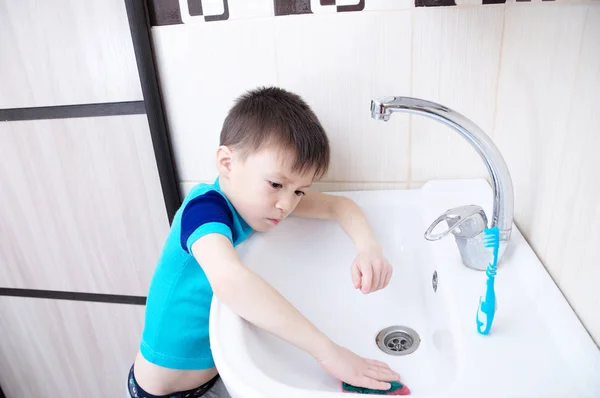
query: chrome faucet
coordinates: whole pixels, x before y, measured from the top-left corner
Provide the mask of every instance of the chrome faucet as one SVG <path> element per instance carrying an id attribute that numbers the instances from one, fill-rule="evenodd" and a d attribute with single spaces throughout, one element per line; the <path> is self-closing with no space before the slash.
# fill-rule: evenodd
<path id="1" fill-rule="evenodd" d="M 473 146 L 484 162 L 489 173 L 493 190 L 493 213 L 490 227 L 497 226 L 500 232 L 500 244 L 499 257 L 502 256 L 510 239 L 513 221 L 513 208 L 514 202 L 512 180 L 506 164 L 498 149 L 484 132 L 469 119 L 455 111 L 437 103 L 416 98 L 391 96 L 374 98 L 371 102 L 371 115 L 373 119 L 378 120 L 388 121 L 393 112 L 406 112 L 425 116 L 436 120 L 452 128 L 462 136 Z M 490 251 L 484 248 L 483 237 L 483 230 L 488 227 L 488 219 L 483 209 L 476 205 L 467 205 L 448 210 L 437 219 L 433 223 L 425 233 L 425 238 L 431 241 L 440 239 L 450 233 L 454 235 L 462 260 L 463 264 L 470 268 L 481 270 L 486 269 L 490 259 Z M 446 221 L 448 229 L 441 233 L 434 234 L 433 230 L 441 221 Z"/>

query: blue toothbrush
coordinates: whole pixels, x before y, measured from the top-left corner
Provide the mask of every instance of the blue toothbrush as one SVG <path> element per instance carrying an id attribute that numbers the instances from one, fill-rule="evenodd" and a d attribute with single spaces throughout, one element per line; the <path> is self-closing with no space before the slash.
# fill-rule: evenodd
<path id="1" fill-rule="evenodd" d="M 485 299 L 482 303 L 482 297 L 480 297 L 476 319 L 478 332 L 483 335 L 489 334 L 494 318 L 496 307 L 496 299 L 494 289 L 495 276 L 497 272 L 497 268 L 499 245 L 499 231 L 497 226 L 484 230 L 484 247 L 493 250 L 493 259 L 489 264 L 486 271 L 487 277 Z M 484 321 L 481 320 L 480 315 L 481 313 L 485 314 Z"/>

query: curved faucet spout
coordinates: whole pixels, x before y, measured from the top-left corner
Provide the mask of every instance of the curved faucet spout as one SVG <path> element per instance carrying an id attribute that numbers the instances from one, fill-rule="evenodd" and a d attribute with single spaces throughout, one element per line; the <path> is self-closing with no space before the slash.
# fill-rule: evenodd
<path id="1" fill-rule="evenodd" d="M 472 145 L 484 162 L 489 173 L 493 190 L 493 213 L 490 227 L 498 226 L 501 241 L 507 242 L 510 238 L 513 222 L 513 210 L 514 202 L 512 180 L 507 166 L 498 149 L 487 135 L 474 123 L 466 117 L 451 109 L 439 104 L 430 101 L 408 97 L 390 96 L 374 98 L 371 102 L 371 115 L 373 119 L 387 121 L 393 112 L 406 112 L 425 116 L 436 120 L 452 128 L 462 136 Z"/>

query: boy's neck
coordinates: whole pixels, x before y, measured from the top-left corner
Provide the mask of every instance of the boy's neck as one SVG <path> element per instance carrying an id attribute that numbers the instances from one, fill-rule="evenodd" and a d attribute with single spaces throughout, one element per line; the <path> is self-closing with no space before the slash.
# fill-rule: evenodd
<path id="1" fill-rule="evenodd" d="M 229 182 L 226 178 L 222 178 L 220 174 L 219 174 L 215 180 L 215 184 L 222 193 L 230 200 L 231 198 L 231 188 Z"/>

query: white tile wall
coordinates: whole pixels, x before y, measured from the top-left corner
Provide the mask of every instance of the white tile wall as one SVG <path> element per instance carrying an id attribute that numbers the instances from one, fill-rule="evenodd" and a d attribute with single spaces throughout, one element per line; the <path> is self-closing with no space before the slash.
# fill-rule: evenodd
<path id="1" fill-rule="evenodd" d="M 214 181 L 205 180 L 207 181 L 190 181 L 180 182 L 179 185 L 179 189 L 182 196 L 182 198 L 186 196 L 190 192 L 193 187 L 199 183 L 203 182 L 204 183 L 211 183 Z"/>
<path id="2" fill-rule="evenodd" d="M 557 161 L 559 165 L 559 171 L 556 179 L 560 184 L 554 192 L 554 207 L 546 211 L 544 215 L 549 218 L 548 245 L 542 256 L 565 295 L 592 335 L 596 337 L 596 341 L 600 341 L 600 316 L 598 316 L 600 305 L 600 295 L 597 290 L 600 279 L 599 253 L 597 244 L 600 240 L 600 200 L 600 178 L 597 173 L 600 168 L 600 115 L 597 108 L 600 103 L 600 4 L 596 3 L 588 8 L 574 84 L 572 100 L 568 111 L 567 134 L 561 156 Z"/>
<path id="3" fill-rule="evenodd" d="M 364 11 L 379 10 L 393 10 L 413 8 L 414 6 L 414 0 L 365 0 L 365 6 Z"/>
<path id="4" fill-rule="evenodd" d="M 153 37 L 167 116 L 167 120 L 177 162 L 178 173 L 181 180 L 213 180 L 216 175 L 215 156 L 223 121 L 235 98 L 247 90 L 260 85 L 277 85 L 273 19 L 252 19 L 234 21 L 188 25 L 184 24 L 153 28 Z"/>
<path id="5" fill-rule="evenodd" d="M 347 13 L 331 15 L 298 16 L 276 19 L 277 64 L 280 85 L 301 95 L 314 109 L 328 133 L 332 147 L 332 162 L 330 170 L 323 180 L 331 181 L 406 181 L 408 174 L 408 115 L 398 115 L 386 123 L 372 120 L 370 116 L 370 101 L 373 96 L 410 93 L 410 56 L 411 18 L 410 13 L 401 11 L 385 13 Z"/>
<path id="6" fill-rule="evenodd" d="M 417 8 L 414 13 L 413 71 L 412 96 L 441 103 L 468 117 L 488 134 L 492 134 L 505 5 L 501 4 L 470 8 L 455 7 Z M 412 116 L 411 137 L 412 150 L 411 159 L 411 180 L 424 181 L 437 178 L 468 177 L 486 177 L 487 172 L 482 161 L 467 141 L 449 128 L 436 121 L 419 116 Z"/>
<path id="7" fill-rule="evenodd" d="M 597 264 L 597 243 L 600 239 L 600 234 L 594 226 L 600 222 L 600 206 L 595 198 L 600 192 L 597 175 L 600 159 L 597 154 L 600 149 L 600 119 L 595 108 L 598 104 L 600 88 L 600 4 L 572 3 L 568 4 L 529 5 L 523 4 L 507 5 L 506 21 L 495 131 L 499 146 L 510 168 L 515 188 L 515 218 L 521 230 L 596 341 L 600 343 L 600 318 L 597 310 L 600 300 L 597 287 L 600 282 L 600 270 Z"/>
<path id="8" fill-rule="evenodd" d="M 318 192 L 354 191 L 379 190 L 399 190 L 408 188 L 408 184 L 403 182 L 315 182 L 311 190 Z"/>
<path id="9" fill-rule="evenodd" d="M 253 17 L 269 17 L 274 15 L 274 4 L 273 0 L 255 0 L 251 1 L 243 0 L 228 0 L 230 16 L 233 19 Z M 217 0 L 221 2 L 224 0 Z"/>
<path id="10" fill-rule="evenodd" d="M 587 6 L 578 4 L 560 5 L 533 5 L 517 4 L 507 6 L 495 130 L 496 140 L 511 172 L 515 191 L 515 217 L 522 231 L 542 259 L 547 247 L 550 228 L 550 218 L 553 211 L 557 192 L 563 188 L 557 177 L 561 167 L 560 162 L 568 132 L 569 108 L 574 91 L 574 85 Z"/>
<path id="11" fill-rule="evenodd" d="M 0 108 L 16 108 L 73 104 L 143 100 L 124 1 L 120 0 L 61 0 L 45 1 L 23 0 L 18 1 L 0 0 Z M 59 42 L 64 51 L 55 51 L 56 46 L 48 44 Z"/>

